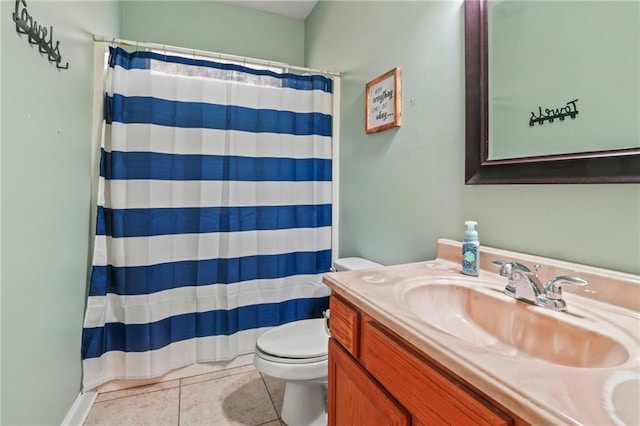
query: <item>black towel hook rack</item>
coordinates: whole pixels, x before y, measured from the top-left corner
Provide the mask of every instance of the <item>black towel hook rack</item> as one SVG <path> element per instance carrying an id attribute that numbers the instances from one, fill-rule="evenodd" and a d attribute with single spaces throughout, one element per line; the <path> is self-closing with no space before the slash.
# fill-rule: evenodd
<path id="1" fill-rule="evenodd" d="M 68 61 L 64 66 L 61 65 L 62 57 L 60 50 L 60 41 L 53 42 L 53 26 L 48 27 L 40 25 L 28 12 L 26 0 L 15 0 L 15 10 L 12 15 L 12 19 L 16 26 L 17 33 L 27 35 L 29 44 L 38 45 L 39 52 L 46 55 L 49 61 L 55 63 L 57 69 L 68 69 L 69 65 Z M 22 4 L 22 10 L 19 9 Z"/>

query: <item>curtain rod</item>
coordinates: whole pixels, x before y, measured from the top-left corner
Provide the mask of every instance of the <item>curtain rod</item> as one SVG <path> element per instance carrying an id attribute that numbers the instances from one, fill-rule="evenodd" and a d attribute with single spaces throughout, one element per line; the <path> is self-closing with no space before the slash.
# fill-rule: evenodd
<path id="1" fill-rule="evenodd" d="M 247 64 L 252 64 L 270 67 L 279 67 L 285 69 L 322 74 L 338 77 L 340 73 L 295 66 L 286 63 L 239 56 L 228 54 L 207 51 L 154 43 L 140 42 L 115 38 L 110 38 L 94 34 L 93 38 L 95 42 L 104 42 L 139 48 L 144 48 L 162 50 L 178 53 L 195 55 L 213 58 L 214 59 L 235 61 Z"/>

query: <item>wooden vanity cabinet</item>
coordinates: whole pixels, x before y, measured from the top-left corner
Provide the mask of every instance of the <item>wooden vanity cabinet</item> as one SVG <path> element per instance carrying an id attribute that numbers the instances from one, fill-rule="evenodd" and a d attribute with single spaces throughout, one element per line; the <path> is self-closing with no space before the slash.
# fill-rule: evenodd
<path id="1" fill-rule="evenodd" d="M 330 300 L 331 314 L 331 337 L 329 347 L 329 426 L 386 425 L 502 425 L 521 424 L 521 420 L 507 414 L 494 403 L 424 355 L 404 340 L 369 316 L 333 293 Z"/>

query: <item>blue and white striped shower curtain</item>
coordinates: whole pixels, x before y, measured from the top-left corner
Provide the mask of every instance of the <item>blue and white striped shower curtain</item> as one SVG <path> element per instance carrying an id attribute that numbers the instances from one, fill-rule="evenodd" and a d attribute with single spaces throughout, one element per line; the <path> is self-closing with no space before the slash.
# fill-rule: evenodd
<path id="1" fill-rule="evenodd" d="M 328 289 L 321 284 L 321 275 L 329 270 L 331 259 L 331 209 L 332 191 L 331 142 L 332 80 L 320 75 L 303 76 L 149 52 L 128 53 L 119 48 L 111 48 L 105 100 L 105 134 L 102 145 L 94 258 L 82 339 L 83 387 L 85 391 L 113 379 L 137 379 L 154 377 L 193 363 L 228 359 L 254 350 L 256 337 L 270 327 L 296 320 L 319 316 L 328 304 Z"/>

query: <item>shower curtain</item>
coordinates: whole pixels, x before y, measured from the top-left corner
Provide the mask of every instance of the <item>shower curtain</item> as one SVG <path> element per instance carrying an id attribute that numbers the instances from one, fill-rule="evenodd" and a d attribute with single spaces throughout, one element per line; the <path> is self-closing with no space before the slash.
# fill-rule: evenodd
<path id="1" fill-rule="evenodd" d="M 321 284 L 321 275 L 329 270 L 331 261 L 331 164 L 332 80 L 320 75 L 300 75 L 207 60 L 140 51 L 132 53 L 111 46 L 106 81 L 104 133 L 101 152 L 96 233 L 91 278 L 82 338 L 83 390 L 89 390 L 110 380 L 152 378 L 192 363 L 231 359 L 240 354 L 253 352 L 257 336 L 270 327 L 297 320 L 318 317 L 328 306 L 328 289 Z"/>

